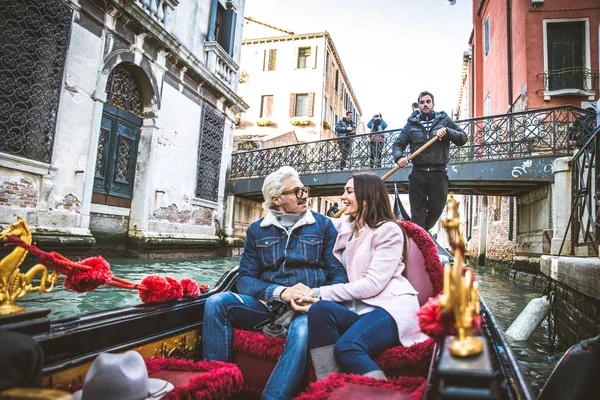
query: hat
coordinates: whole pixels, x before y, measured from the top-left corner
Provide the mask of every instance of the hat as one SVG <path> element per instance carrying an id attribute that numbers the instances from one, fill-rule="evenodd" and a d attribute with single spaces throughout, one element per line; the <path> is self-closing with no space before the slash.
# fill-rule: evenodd
<path id="1" fill-rule="evenodd" d="M 149 378 L 145 363 L 141 355 L 134 350 L 121 354 L 100 353 L 91 366 L 85 378 L 83 388 L 72 395 L 78 400 L 127 400 L 150 399 L 159 399 L 174 388 L 172 384 L 165 380 Z"/>
<path id="2" fill-rule="evenodd" d="M 42 370 L 44 362 L 44 356 L 41 346 L 33 339 L 27 335 L 6 330 L 0 329 L 0 361 L 0 392 L 15 387 L 42 388 Z"/>

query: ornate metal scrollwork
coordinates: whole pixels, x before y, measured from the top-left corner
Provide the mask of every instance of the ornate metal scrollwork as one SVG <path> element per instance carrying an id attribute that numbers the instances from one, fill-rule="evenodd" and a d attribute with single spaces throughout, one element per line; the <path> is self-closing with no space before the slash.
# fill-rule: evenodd
<path id="1" fill-rule="evenodd" d="M 108 80 L 106 89 L 107 93 L 107 102 L 119 108 L 139 116 L 143 115 L 143 96 L 139 85 L 135 77 L 131 71 L 122 65 L 118 65 L 112 70 Z"/>
<path id="2" fill-rule="evenodd" d="M 573 146 L 569 138 L 573 125 L 585 111 L 571 106 L 549 108 L 475 118 L 455 122 L 467 132 L 468 142 L 463 147 L 450 146 L 450 163 L 487 160 L 501 160 L 546 155 L 567 155 Z M 230 178 L 245 178 L 265 176 L 283 165 L 293 166 L 301 173 L 327 173 L 341 170 L 341 153 L 338 138 L 249 151 L 241 151 L 233 154 Z M 346 161 L 349 170 L 371 168 L 370 152 L 371 147 L 370 134 L 353 135 L 351 149 Z M 381 168 L 391 168 L 395 166 L 392 154 L 393 143 L 401 129 L 382 131 L 384 139 L 381 149 Z"/>
<path id="3" fill-rule="evenodd" d="M 53 144 L 57 113 L 72 17 L 72 9 L 63 0 L 1 0 L 0 5 L 0 42 L 2 46 L 0 53 L 0 151 L 38 161 L 50 162 Z"/>
<path id="4" fill-rule="evenodd" d="M 218 190 L 225 124 L 225 118 L 213 108 L 205 104 L 203 110 L 202 131 L 198 153 L 198 170 L 196 190 L 196 197 L 216 202 L 218 199 Z"/>

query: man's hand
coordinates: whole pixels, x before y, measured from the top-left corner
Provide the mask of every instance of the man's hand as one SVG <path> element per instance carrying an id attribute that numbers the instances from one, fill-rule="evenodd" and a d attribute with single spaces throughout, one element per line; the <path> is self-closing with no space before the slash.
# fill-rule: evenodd
<path id="1" fill-rule="evenodd" d="M 291 299 L 291 305 L 294 310 L 298 312 L 305 313 L 307 313 L 312 304 L 320 300 L 321 299 L 317 298 L 310 296 L 305 296 L 298 300 Z"/>
<path id="2" fill-rule="evenodd" d="M 443 127 L 438 130 L 437 130 L 436 134 L 440 140 L 446 135 L 447 131 L 446 127 Z"/>
<path id="3" fill-rule="evenodd" d="M 409 163 L 409 161 L 406 157 L 398 159 L 397 164 L 402 168 L 406 167 Z"/>
<path id="4" fill-rule="evenodd" d="M 281 293 L 280 296 L 283 301 L 287 303 L 290 303 L 292 299 L 298 300 L 310 292 L 310 288 L 300 282 L 292 287 L 284 289 Z"/>

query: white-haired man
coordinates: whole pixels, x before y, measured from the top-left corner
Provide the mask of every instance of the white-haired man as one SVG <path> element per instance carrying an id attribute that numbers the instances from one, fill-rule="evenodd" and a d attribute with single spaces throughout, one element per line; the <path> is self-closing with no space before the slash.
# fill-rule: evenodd
<path id="1" fill-rule="evenodd" d="M 344 283 L 348 281 L 344 267 L 333 255 L 332 251 L 338 234 L 331 221 L 323 215 L 311 213 L 307 208 L 309 189 L 303 185 L 295 169 L 285 166 L 267 176 L 263 184 L 262 190 L 268 211 L 265 217 L 255 222 L 249 226 L 239 267 L 239 273 L 236 284 L 237 293 L 227 292 L 214 295 L 207 300 L 203 323 L 203 354 L 206 359 L 231 362 L 231 348 L 233 328 L 252 329 L 260 323 L 273 317 L 280 310 L 281 305 L 299 299 L 313 288 L 328 284 Z M 263 399 L 291 399 L 301 384 L 308 359 L 308 330 L 306 313 L 295 317 L 290 324 L 284 350 L 263 392 Z"/>

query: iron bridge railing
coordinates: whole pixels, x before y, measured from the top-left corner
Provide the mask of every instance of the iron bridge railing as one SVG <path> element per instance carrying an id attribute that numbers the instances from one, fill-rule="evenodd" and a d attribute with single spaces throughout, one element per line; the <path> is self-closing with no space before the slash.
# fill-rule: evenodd
<path id="1" fill-rule="evenodd" d="M 579 142 L 581 146 L 570 161 L 572 177 L 572 198 L 570 218 L 559 251 L 561 255 L 567 237 L 570 232 L 571 244 L 570 255 L 575 254 L 575 247 L 588 247 L 597 255 L 599 254 L 600 236 L 600 168 L 599 160 L 600 154 L 600 126 L 595 127 L 593 118 L 589 118 L 579 127 L 580 135 Z"/>
<path id="2" fill-rule="evenodd" d="M 455 121 L 467 133 L 468 143 L 461 147 L 452 145 L 450 151 L 451 164 L 474 161 L 504 160 L 514 158 L 525 158 L 533 156 L 566 156 L 575 143 L 575 127 L 589 112 L 573 106 L 557 107 Z M 326 140 L 233 153 L 231 179 L 263 177 L 284 165 L 293 166 L 300 174 L 313 173 L 324 173 L 341 171 L 341 152 L 342 140 L 335 138 Z M 352 147 L 347 160 L 346 168 L 350 170 L 368 169 L 375 167 L 390 169 L 395 165 L 392 156 L 392 145 L 401 128 L 382 132 L 384 139 L 381 151 L 381 160 L 371 160 L 371 149 L 370 134 L 352 136 Z"/>

